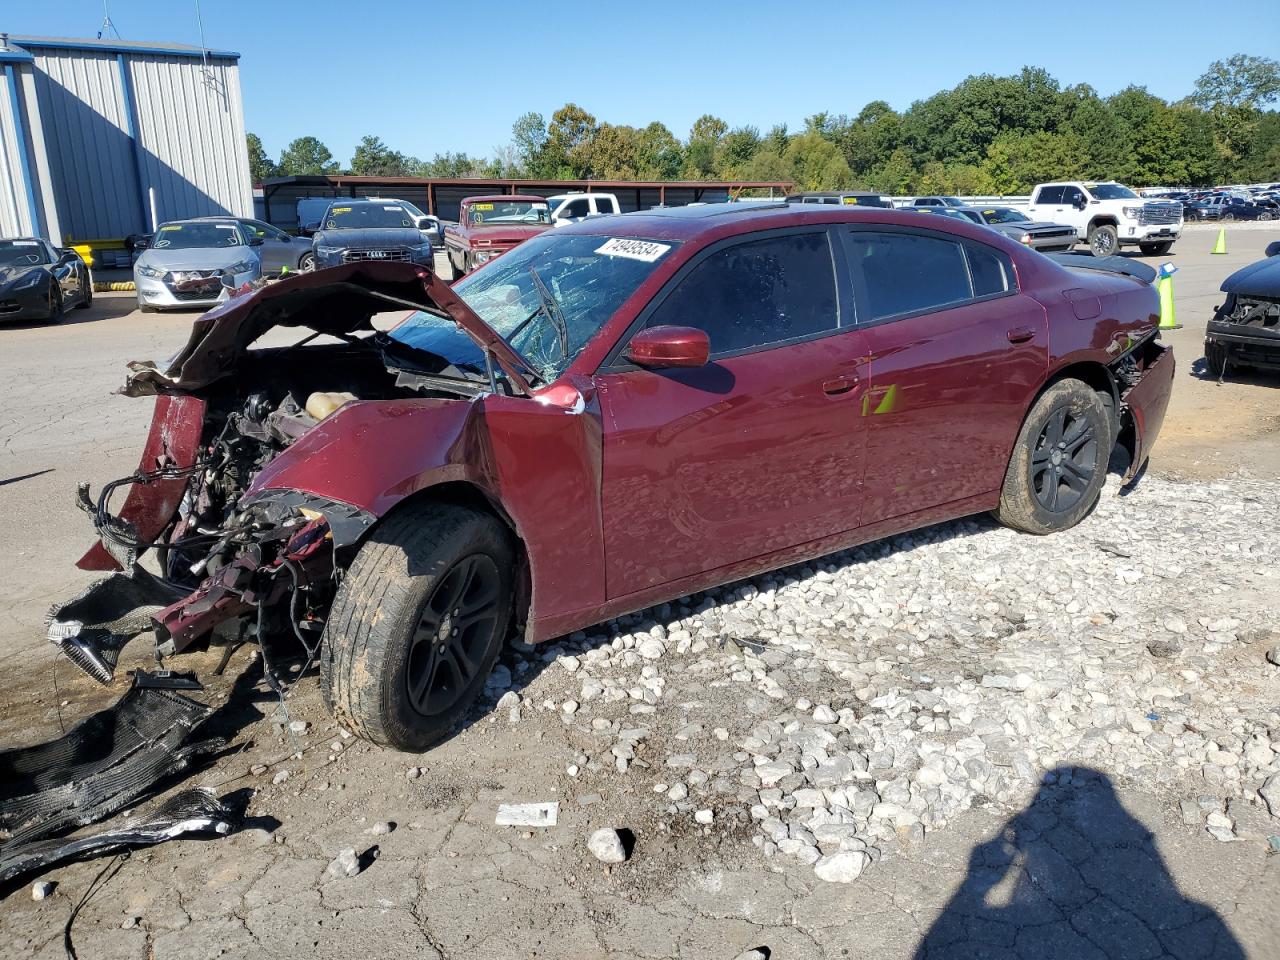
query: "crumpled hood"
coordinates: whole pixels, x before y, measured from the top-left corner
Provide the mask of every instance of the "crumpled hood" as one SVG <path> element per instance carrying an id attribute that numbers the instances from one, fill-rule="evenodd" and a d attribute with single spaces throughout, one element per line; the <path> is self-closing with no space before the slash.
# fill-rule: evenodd
<path id="1" fill-rule="evenodd" d="M 1280 298 L 1280 255 L 1274 255 L 1244 267 L 1227 277 L 1222 284 L 1220 289 L 1228 293 Z"/>
<path id="2" fill-rule="evenodd" d="M 130 396 L 191 392 L 215 382 L 233 371 L 249 345 L 275 326 L 305 327 L 324 334 L 339 335 L 372 330 L 371 319 L 375 314 L 397 309 L 422 309 L 446 315 L 483 348 L 489 350 L 519 391 L 528 394 L 529 386 L 521 373 L 528 365 L 513 349 L 426 266 L 401 262 L 361 262 L 290 276 L 249 293 L 235 296 L 195 320 L 187 343 L 162 369 L 151 363 L 129 363 L 130 373 L 120 393 Z"/>
<path id="3" fill-rule="evenodd" d="M 367 228 L 318 231 L 313 237 L 314 244 L 347 249 L 367 249 L 394 246 L 421 246 L 428 241 L 417 228 L 394 227 L 392 228 Z"/>

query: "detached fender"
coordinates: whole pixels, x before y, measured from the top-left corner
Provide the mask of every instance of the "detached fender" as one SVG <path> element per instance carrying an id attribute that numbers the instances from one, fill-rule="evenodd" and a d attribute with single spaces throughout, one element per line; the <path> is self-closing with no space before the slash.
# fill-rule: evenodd
<path id="1" fill-rule="evenodd" d="M 1163 424 L 1173 387 L 1175 361 L 1172 349 L 1153 338 L 1146 341 L 1134 351 L 1134 358 L 1140 368 L 1141 378 L 1121 393 L 1122 415 L 1130 419 L 1133 430 L 1133 444 L 1131 464 L 1125 477 L 1126 481 L 1136 475 L 1147 461 Z"/>

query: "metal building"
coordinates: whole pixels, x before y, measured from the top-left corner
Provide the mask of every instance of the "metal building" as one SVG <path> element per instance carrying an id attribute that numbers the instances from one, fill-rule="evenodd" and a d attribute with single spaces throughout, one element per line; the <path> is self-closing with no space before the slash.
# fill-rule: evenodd
<path id="1" fill-rule="evenodd" d="M 188 46 L 137 42 L 0 36 L 0 236 L 31 234 L 47 236 L 55 243 L 110 246 L 131 234 L 152 231 L 154 220 L 221 214 L 251 216 L 253 208 L 238 70 L 238 54 Z"/>

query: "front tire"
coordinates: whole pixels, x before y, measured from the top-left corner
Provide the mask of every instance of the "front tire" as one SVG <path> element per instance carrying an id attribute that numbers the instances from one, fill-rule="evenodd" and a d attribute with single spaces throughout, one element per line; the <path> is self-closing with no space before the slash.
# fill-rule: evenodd
<path id="1" fill-rule="evenodd" d="M 298 271 L 304 273 L 309 273 L 314 271 L 316 267 L 315 260 L 315 256 L 313 252 L 307 252 L 302 255 L 298 262 Z"/>
<path id="2" fill-rule="evenodd" d="M 1079 380 L 1065 379 L 1049 387 L 1035 402 L 1025 420 L 1013 450 L 995 516 L 1001 524 L 1038 536 L 1067 529 L 1079 523 L 1095 506 L 1104 483 L 1114 432 L 1107 409 L 1097 392 Z"/>
<path id="3" fill-rule="evenodd" d="M 1148 256 L 1162 256 L 1169 252 L 1173 245 L 1173 241 L 1165 241 L 1161 242 L 1150 242 L 1140 243 L 1139 247 L 1143 255 Z"/>
<path id="4" fill-rule="evenodd" d="M 61 322 L 64 317 L 65 308 L 62 295 L 60 290 L 56 284 L 51 284 L 49 292 L 48 303 L 48 314 L 47 321 L 52 324 Z"/>
<path id="5" fill-rule="evenodd" d="M 1096 257 L 1105 257 L 1110 256 L 1118 252 L 1119 246 L 1118 234 L 1115 227 L 1105 224 L 1093 227 L 1088 233 L 1088 243 L 1091 253 Z"/>
<path id="6" fill-rule="evenodd" d="M 407 508 L 384 521 L 359 551 L 336 596 L 325 631 L 321 659 L 321 686 L 325 701 L 340 723 L 357 735 L 381 746 L 421 753 L 445 737 L 478 696 L 504 644 L 511 617 L 514 588 L 514 552 L 507 529 L 492 516 L 466 507 L 431 504 Z"/>

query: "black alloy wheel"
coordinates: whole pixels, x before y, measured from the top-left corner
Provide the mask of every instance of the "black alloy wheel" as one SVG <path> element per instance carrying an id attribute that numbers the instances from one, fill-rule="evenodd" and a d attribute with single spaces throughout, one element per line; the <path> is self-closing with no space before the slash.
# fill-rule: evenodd
<path id="1" fill-rule="evenodd" d="M 1051 513 L 1064 513 L 1073 510 L 1091 488 L 1098 458 L 1098 440 L 1092 423 L 1066 404 L 1054 410 L 1039 436 L 1029 464 L 1031 488 L 1039 505 Z"/>
<path id="2" fill-rule="evenodd" d="M 492 651 L 503 642 L 497 631 L 504 618 L 498 602 L 504 597 L 498 569 L 492 558 L 484 554 L 473 554 L 458 561 L 439 581 L 424 605 L 412 639 L 404 676 L 410 704 L 421 716 L 432 717 L 450 712 L 484 666 L 490 662 Z"/>

